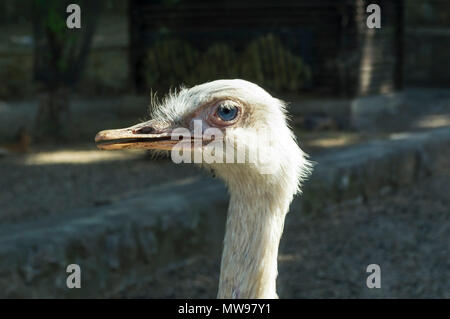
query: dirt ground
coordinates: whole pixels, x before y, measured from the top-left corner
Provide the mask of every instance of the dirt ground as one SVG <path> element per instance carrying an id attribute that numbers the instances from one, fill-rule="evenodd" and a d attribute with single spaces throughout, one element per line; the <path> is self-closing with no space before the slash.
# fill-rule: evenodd
<path id="1" fill-rule="evenodd" d="M 199 168 L 194 165 L 183 164 L 174 165 L 168 160 L 149 160 L 143 152 L 101 152 L 92 147 L 86 147 L 37 152 L 23 156 L 18 155 L 0 159 L 0 201 L 1 205 L 0 222 L 22 222 L 28 220 L 34 220 L 46 216 L 58 214 L 70 214 L 74 209 L 82 207 L 90 207 L 126 197 L 137 191 L 169 182 L 182 176 L 188 177 L 199 173 Z"/>
<path id="2" fill-rule="evenodd" d="M 441 174 L 422 181 L 395 194 L 388 194 L 371 200 L 367 203 L 346 203 L 330 207 L 316 214 L 288 215 L 280 249 L 279 264 L 278 290 L 280 298 L 450 298 L 450 185 L 450 160 L 440 164 Z M 138 286 L 130 287 L 116 296 L 132 298 L 216 298 L 220 262 L 219 257 L 202 256 L 159 274 L 148 283 Z M 378 264 L 381 268 L 381 289 L 366 288 L 366 267 L 370 264 Z"/>

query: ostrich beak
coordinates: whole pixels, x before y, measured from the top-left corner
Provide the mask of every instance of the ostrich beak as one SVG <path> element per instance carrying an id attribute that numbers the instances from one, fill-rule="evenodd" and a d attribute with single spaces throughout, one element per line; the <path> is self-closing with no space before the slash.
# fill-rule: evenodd
<path id="1" fill-rule="evenodd" d="M 130 127 L 121 129 L 105 130 L 96 134 L 95 141 L 99 149 L 107 150 L 126 149 L 147 149 L 170 150 L 179 142 L 178 137 L 176 139 L 172 139 L 172 129 L 164 128 L 166 129 L 157 129 L 157 126 L 149 122 L 138 124 Z"/>

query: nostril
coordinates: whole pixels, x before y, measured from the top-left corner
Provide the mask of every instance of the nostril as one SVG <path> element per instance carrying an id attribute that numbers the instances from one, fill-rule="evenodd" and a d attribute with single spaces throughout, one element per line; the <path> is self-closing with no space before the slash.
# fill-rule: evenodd
<path id="1" fill-rule="evenodd" d="M 133 129 L 132 132 L 134 134 L 150 134 L 155 132 L 155 130 L 154 128 L 150 126 L 147 126 L 142 128 L 135 130 L 137 129 Z"/>

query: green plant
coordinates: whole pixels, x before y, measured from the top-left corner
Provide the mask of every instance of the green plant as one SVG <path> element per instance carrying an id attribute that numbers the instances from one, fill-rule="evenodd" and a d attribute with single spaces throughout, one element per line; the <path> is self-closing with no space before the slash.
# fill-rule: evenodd
<path id="1" fill-rule="evenodd" d="M 186 42 L 178 39 L 171 39 L 159 40 L 148 50 L 143 71 L 147 86 L 155 90 L 166 91 L 171 87 L 181 83 L 192 85 L 221 78 L 243 78 L 254 82 L 276 91 L 296 91 L 302 88 L 311 78 L 311 73 L 309 67 L 303 63 L 301 57 L 295 55 L 288 49 L 284 47 L 280 39 L 271 34 L 257 38 L 251 42 L 241 54 L 225 43 L 214 43 L 206 50 L 202 52 L 196 49 Z"/>
<path id="2" fill-rule="evenodd" d="M 290 51 L 286 49 L 278 38 L 271 34 L 259 38 L 250 43 L 239 61 L 239 70 L 241 74 L 251 81 L 263 84 L 272 89 L 278 91 L 295 91 L 302 87 L 310 78 L 310 69 L 305 65 L 300 57 L 296 56 Z"/>

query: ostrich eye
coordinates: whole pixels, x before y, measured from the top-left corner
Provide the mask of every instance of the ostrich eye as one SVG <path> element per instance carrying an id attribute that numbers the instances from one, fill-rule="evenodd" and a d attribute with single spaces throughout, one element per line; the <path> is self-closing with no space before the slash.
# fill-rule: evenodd
<path id="1" fill-rule="evenodd" d="M 217 115 L 224 121 L 231 121 L 235 119 L 238 113 L 238 108 L 232 105 L 220 105 L 217 110 Z"/>

